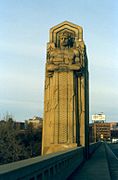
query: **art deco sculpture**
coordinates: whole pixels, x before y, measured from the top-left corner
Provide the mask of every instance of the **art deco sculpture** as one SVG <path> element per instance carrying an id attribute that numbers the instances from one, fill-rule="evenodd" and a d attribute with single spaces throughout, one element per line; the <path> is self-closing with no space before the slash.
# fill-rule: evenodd
<path id="1" fill-rule="evenodd" d="M 88 64 L 87 60 L 86 49 L 83 39 L 83 31 L 81 27 L 66 21 L 50 29 L 50 40 L 47 47 L 47 54 L 46 69 L 45 80 L 44 115 L 43 131 L 42 150 L 42 154 L 46 154 L 55 152 L 78 146 L 87 146 L 88 142 L 88 113 L 89 109 L 88 102 L 89 104 L 88 97 Z"/>

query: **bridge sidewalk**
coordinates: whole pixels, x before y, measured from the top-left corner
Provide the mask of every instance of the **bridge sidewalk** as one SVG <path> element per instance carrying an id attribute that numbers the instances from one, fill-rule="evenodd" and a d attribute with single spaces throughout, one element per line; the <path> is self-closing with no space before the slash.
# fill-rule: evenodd
<path id="1" fill-rule="evenodd" d="M 110 176 L 107 160 L 105 151 L 105 147 L 103 143 L 95 152 L 88 161 L 86 161 L 82 167 L 77 169 L 76 170 L 68 179 L 69 180 L 109 180 L 111 179 Z"/>

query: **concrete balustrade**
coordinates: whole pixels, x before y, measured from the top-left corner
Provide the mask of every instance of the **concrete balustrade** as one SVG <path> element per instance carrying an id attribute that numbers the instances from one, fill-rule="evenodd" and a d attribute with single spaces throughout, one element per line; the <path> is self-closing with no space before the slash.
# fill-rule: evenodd
<path id="1" fill-rule="evenodd" d="M 19 179 L 26 180 L 45 180 L 49 179 L 54 180 L 61 180 L 65 179 L 70 176 L 71 173 L 80 165 L 85 161 L 84 154 L 84 147 L 76 147 L 78 148 L 71 149 L 67 151 L 56 153 L 38 157 L 20 161 L 3 165 L 0 166 L 0 180 L 21 180 Z M 91 147 L 92 147 L 91 151 L 94 151 L 95 147 L 96 149 L 98 144 L 94 143 Z"/>
<path id="2" fill-rule="evenodd" d="M 99 146 L 100 144 L 101 146 L 101 142 L 100 141 L 96 143 L 91 143 L 89 147 L 89 155 L 90 157 Z"/>
<path id="3" fill-rule="evenodd" d="M 113 180 L 118 180 L 118 159 L 108 145 L 105 143 L 105 146 L 107 157 L 109 167 L 111 178 Z"/>

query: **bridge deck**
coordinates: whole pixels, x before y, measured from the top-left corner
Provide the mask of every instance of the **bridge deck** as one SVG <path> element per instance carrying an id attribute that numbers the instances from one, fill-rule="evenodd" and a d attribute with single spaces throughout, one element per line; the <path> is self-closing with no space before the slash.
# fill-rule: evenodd
<path id="1" fill-rule="evenodd" d="M 110 176 L 108 165 L 105 149 L 105 147 L 103 143 L 95 152 L 88 161 L 86 161 L 82 167 L 77 169 L 76 170 L 71 176 L 71 177 L 67 179 L 70 180 L 79 180 L 77 179 L 82 180 L 109 180 L 111 179 Z"/>

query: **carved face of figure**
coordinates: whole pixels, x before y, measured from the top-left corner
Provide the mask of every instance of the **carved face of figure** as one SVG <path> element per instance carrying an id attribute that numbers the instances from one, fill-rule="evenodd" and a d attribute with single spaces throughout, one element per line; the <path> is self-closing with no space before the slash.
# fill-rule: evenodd
<path id="1" fill-rule="evenodd" d="M 60 47 L 67 47 L 69 44 L 69 37 L 65 34 L 64 34 L 60 36 Z"/>
<path id="2" fill-rule="evenodd" d="M 57 36 L 60 37 L 57 39 L 59 39 L 58 43 L 58 47 L 63 48 L 61 49 L 65 48 L 69 48 L 73 47 L 74 42 L 74 38 L 73 34 L 72 34 L 69 32 L 66 31 L 61 33 Z"/>

